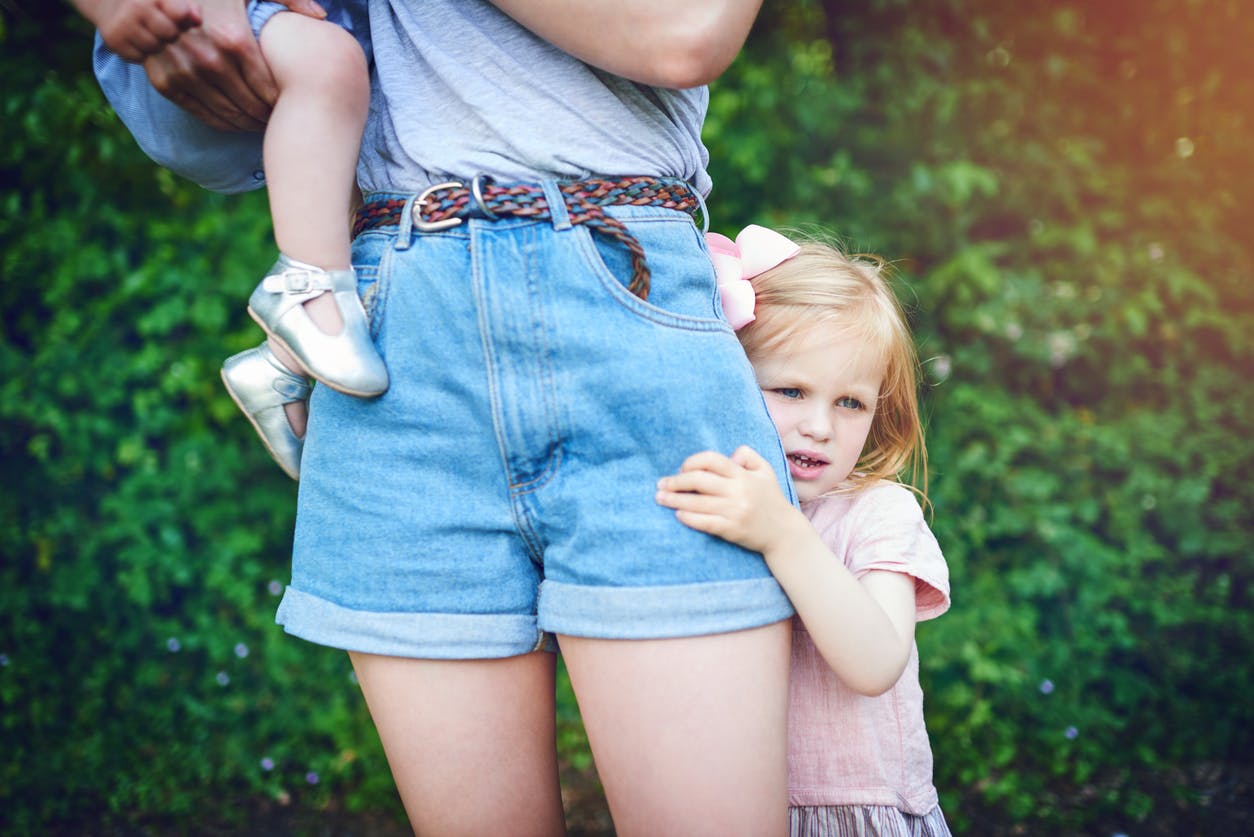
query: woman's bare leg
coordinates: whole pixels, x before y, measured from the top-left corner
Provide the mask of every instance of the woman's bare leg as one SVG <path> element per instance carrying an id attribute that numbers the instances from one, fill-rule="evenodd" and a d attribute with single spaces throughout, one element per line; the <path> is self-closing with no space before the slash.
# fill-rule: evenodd
<path id="1" fill-rule="evenodd" d="M 460 661 L 420 660 L 355 653 L 350 656 L 382 743 L 414 833 L 447 837 L 496 834 L 524 837 L 553 837 L 565 831 L 555 746 L 554 654 L 539 652 L 505 659 Z"/>
<path id="2" fill-rule="evenodd" d="M 634 641 L 558 637 L 619 837 L 733 837 L 767 837 L 787 834 L 786 724 L 790 629 L 787 621 L 751 630 L 694 638 Z"/>

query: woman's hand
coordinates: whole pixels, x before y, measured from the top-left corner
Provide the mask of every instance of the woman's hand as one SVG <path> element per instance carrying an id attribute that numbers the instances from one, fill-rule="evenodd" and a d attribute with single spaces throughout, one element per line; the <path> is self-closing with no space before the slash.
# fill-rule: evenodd
<path id="1" fill-rule="evenodd" d="M 226 130 L 261 130 L 266 123 L 278 91 L 250 25 L 243 0 L 74 0 L 77 9 L 97 27 L 105 44 L 127 60 L 141 61 L 151 83 L 161 94 L 214 128 Z M 321 19 L 326 13 L 312 0 L 278 0 L 291 10 Z M 168 24 L 152 23 L 164 17 Z"/>
<path id="2" fill-rule="evenodd" d="M 194 0 L 74 0 L 76 8 L 96 25 L 105 44 L 115 53 L 128 61 L 139 62 L 178 38 L 181 32 L 200 24 L 200 8 Z"/>
<path id="3" fill-rule="evenodd" d="M 797 532 L 811 530 L 809 522 L 786 498 L 770 465 L 752 448 L 741 446 L 730 458 L 709 450 L 688 457 L 677 474 L 662 479 L 658 482 L 656 500 L 660 505 L 676 510 L 677 519 L 689 527 L 721 538 L 751 550 L 764 553 L 779 548 Z"/>

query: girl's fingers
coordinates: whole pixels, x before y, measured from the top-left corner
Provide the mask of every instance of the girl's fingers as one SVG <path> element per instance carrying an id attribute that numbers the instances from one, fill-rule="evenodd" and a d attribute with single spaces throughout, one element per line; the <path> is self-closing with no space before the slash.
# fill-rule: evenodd
<path id="1" fill-rule="evenodd" d="M 726 505 L 723 498 L 699 493 L 685 492 L 676 492 L 660 490 L 655 495 L 655 500 L 659 505 L 676 510 L 706 514 L 717 514 Z"/>
<path id="2" fill-rule="evenodd" d="M 739 468 L 728 457 L 713 451 L 702 451 L 687 458 L 681 467 L 681 471 L 708 471 L 726 477 L 732 477 Z"/>
<path id="3" fill-rule="evenodd" d="M 746 469 L 753 471 L 764 469 L 771 470 L 771 466 L 757 451 L 750 447 L 746 446 L 741 446 L 732 455 L 731 460 L 734 464 Z"/>
<path id="4" fill-rule="evenodd" d="M 687 470 L 680 473 L 663 478 L 657 484 L 658 489 L 670 492 L 691 492 L 709 495 L 722 495 L 728 491 L 727 478 L 716 473 L 706 470 Z"/>

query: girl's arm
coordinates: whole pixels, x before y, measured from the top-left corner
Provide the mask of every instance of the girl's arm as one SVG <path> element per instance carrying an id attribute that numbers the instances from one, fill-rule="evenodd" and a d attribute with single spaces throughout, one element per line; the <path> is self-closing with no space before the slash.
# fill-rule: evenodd
<path id="1" fill-rule="evenodd" d="M 718 77 L 734 60 L 746 38 L 761 5 L 761 0 L 631 0 L 491 0 L 497 7 L 536 34 L 588 64 L 643 84 L 673 88 L 685 88 L 706 84 Z"/>
<path id="2" fill-rule="evenodd" d="M 751 449 L 742 446 L 730 458 L 709 451 L 689 457 L 678 474 L 659 480 L 657 502 L 674 510 L 683 524 L 762 553 L 769 569 L 786 592 L 826 662 L 849 688 L 868 697 L 884 693 L 899 680 L 913 648 L 915 621 L 915 584 L 909 575 L 885 571 L 871 571 L 857 579 L 825 545 L 807 518 L 785 498 L 769 464 Z"/>

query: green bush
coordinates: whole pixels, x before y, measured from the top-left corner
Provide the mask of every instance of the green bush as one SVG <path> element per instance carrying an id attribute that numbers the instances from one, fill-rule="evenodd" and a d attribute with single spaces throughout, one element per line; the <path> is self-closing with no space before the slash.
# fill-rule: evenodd
<path id="1" fill-rule="evenodd" d="M 751 221 L 832 227 L 852 245 L 895 259 L 924 356 L 935 529 L 952 567 L 954 609 L 919 631 L 924 682 L 942 800 L 961 833 L 1011 833 L 1017 824 L 1067 833 L 1212 826 L 1226 832 L 1233 808 L 1210 805 L 1215 795 L 1247 781 L 1254 707 L 1246 700 L 1254 641 L 1250 611 L 1254 440 L 1254 290 L 1248 234 L 1254 213 L 1238 196 L 1254 194 L 1254 176 L 1244 158 L 1254 89 L 1233 35 L 1254 29 L 1237 3 L 1162 0 L 1141 4 L 938 2 L 920 4 L 883 0 L 852 8 L 803 3 L 768 9 L 750 48 L 713 93 L 710 142 L 722 228 Z"/>
<path id="2" fill-rule="evenodd" d="M 1237 0 L 1124 3 L 869 0 L 863 4 L 768 4 L 744 54 L 713 92 L 707 137 L 717 189 L 711 199 L 714 228 L 729 233 L 748 222 L 833 228 L 853 247 L 893 259 L 924 357 L 935 529 L 952 567 L 954 610 L 918 631 L 938 787 L 958 833 L 1172 833 L 1172 822 L 1219 834 L 1235 830 L 1224 800 L 1248 785 L 1254 724 L 1251 611 L 1254 430 L 1251 170 L 1245 159 L 1254 93 L 1243 54 L 1254 24 Z M 398 809 L 391 780 L 345 656 L 285 637 L 272 620 L 286 574 L 295 487 L 269 461 L 216 379 L 221 358 L 260 340 L 242 304 L 273 252 L 263 195 L 221 198 L 179 182 L 145 162 L 103 103 L 87 72 L 87 31 L 57 4 L 28 4 L 0 19 L 4 86 L 0 154 L 0 306 L 0 463 L 0 830 L 21 834 L 87 822 L 160 825 L 207 814 L 230 820 L 229 800 L 269 799 L 307 810 Z M 558 737 L 568 761 L 589 763 L 574 703 L 564 688 Z"/>
<path id="3" fill-rule="evenodd" d="M 266 797 L 317 807 L 337 795 L 351 805 L 395 804 L 391 778 L 344 656 L 288 639 L 273 625 L 273 613 L 287 576 L 295 485 L 274 468 L 219 383 L 217 369 L 225 355 L 261 341 L 242 304 L 273 253 L 264 194 L 226 200 L 154 170 L 125 135 L 85 70 L 87 32 L 75 29 L 73 63 L 51 64 L 36 55 L 38 20 L 18 16 L 3 31 L 5 87 L 0 169 L 3 335 L 0 341 L 0 455 L 6 480 L 0 495 L 0 730 L 0 823 L 5 833 L 39 832 L 50 823 L 151 821 L 203 813 L 230 819 L 229 798 Z"/>

